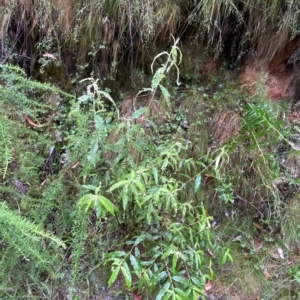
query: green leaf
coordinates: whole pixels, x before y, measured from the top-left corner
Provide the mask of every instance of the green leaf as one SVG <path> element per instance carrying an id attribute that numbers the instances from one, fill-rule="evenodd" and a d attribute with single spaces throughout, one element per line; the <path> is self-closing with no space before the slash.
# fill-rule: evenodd
<path id="1" fill-rule="evenodd" d="M 120 152 L 118 156 L 114 159 L 114 164 L 116 165 L 120 163 L 123 159 L 127 158 L 128 154 L 128 153 L 127 151 L 124 151 Z"/>
<path id="2" fill-rule="evenodd" d="M 170 94 L 166 88 L 162 85 L 160 84 L 159 86 L 166 101 L 169 108 L 171 106 L 170 99 Z"/>
<path id="3" fill-rule="evenodd" d="M 122 267 L 121 265 L 121 269 L 123 276 L 124 276 L 127 288 L 130 290 L 132 283 L 132 279 L 130 270 L 127 263 L 125 262 L 124 261 Z"/>
<path id="4" fill-rule="evenodd" d="M 173 280 L 176 282 L 180 283 L 185 286 L 187 286 L 189 283 L 189 281 L 183 277 L 181 276 L 173 276 L 172 279 Z"/>
<path id="5" fill-rule="evenodd" d="M 129 183 L 129 181 L 127 180 L 124 180 L 120 181 L 111 186 L 109 190 L 111 192 L 120 187 L 125 185 Z"/>
<path id="6" fill-rule="evenodd" d="M 82 205 L 95 201 L 95 199 L 96 195 L 92 194 L 87 194 L 83 196 L 82 196 L 79 201 L 79 205 Z"/>
<path id="7" fill-rule="evenodd" d="M 181 296 L 177 299 L 186 300 L 192 300 L 190 296 L 185 292 L 181 289 L 179 288 L 175 288 L 175 291 L 178 296 Z M 190 291 L 189 289 L 188 291 Z"/>
<path id="8" fill-rule="evenodd" d="M 115 211 L 118 211 L 118 208 L 109 200 L 103 196 L 99 195 L 98 194 L 98 198 L 101 203 L 106 209 L 108 211 L 114 216 L 115 215 Z"/>
<path id="9" fill-rule="evenodd" d="M 87 156 L 88 161 L 92 163 L 95 163 L 96 158 L 98 155 L 97 153 L 99 149 L 99 146 L 98 139 L 94 139 L 96 140 L 93 140 L 91 144 L 91 148 Z"/>
<path id="10" fill-rule="evenodd" d="M 80 104 L 81 103 L 85 103 L 89 101 L 91 99 L 89 95 L 83 95 L 78 98 Z"/>
<path id="11" fill-rule="evenodd" d="M 127 207 L 129 199 L 128 193 L 124 191 L 122 196 L 122 200 L 123 210 L 125 211 Z"/>
<path id="12" fill-rule="evenodd" d="M 94 209 L 96 210 L 96 214 L 97 218 L 99 218 L 102 216 L 102 212 L 104 216 L 105 214 L 105 209 L 104 211 L 100 201 L 96 201 L 94 205 Z"/>
<path id="13" fill-rule="evenodd" d="M 153 177 L 154 175 L 155 184 L 158 185 L 158 172 L 156 168 L 155 167 L 152 169 Z"/>
<path id="14" fill-rule="evenodd" d="M 133 169 L 129 175 L 128 174 L 128 179 L 131 181 L 135 178 L 136 174 L 134 170 Z"/>
<path id="15" fill-rule="evenodd" d="M 94 191 L 96 188 L 96 186 L 90 185 L 82 185 L 83 188 Z"/>
<path id="16" fill-rule="evenodd" d="M 135 201 L 135 203 L 137 203 L 139 207 L 141 207 L 141 203 L 143 199 L 142 196 L 140 192 L 134 184 L 131 184 L 130 187 L 133 197 Z"/>
<path id="17" fill-rule="evenodd" d="M 165 73 L 165 68 L 164 66 L 159 68 L 158 68 L 155 73 L 152 80 L 151 85 L 152 90 L 155 91 L 157 87 L 158 87 L 160 82 L 165 78 L 164 71 Z"/>
<path id="18" fill-rule="evenodd" d="M 139 188 L 142 193 L 145 191 L 145 187 L 139 180 L 135 180 L 134 182 L 138 188 Z"/>
<path id="19" fill-rule="evenodd" d="M 163 281 L 168 277 L 168 273 L 165 271 L 160 272 L 158 275 L 155 275 L 154 280 L 153 278 L 155 285 L 159 284 Z"/>
<path id="20" fill-rule="evenodd" d="M 107 259 L 108 258 L 122 257 L 126 256 L 126 252 L 124 251 L 113 251 L 115 252 L 111 252 L 106 255 Z"/>
<path id="21" fill-rule="evenodd" d="M 99 130 L 103 129 L 104 125 L 104 121 L 103 118 L 96 114 L 95 117 L 95 126 L 97 130 Z"/>
<path id="22" fill-rule="evenodd" d="M 101 94 L 114 104 L 115 104 L 114 101 L 109 93 L 105 92 L 106 91 L 99 90 L 98 92 Z"/>
<path id="23" fill-rule="evenodd" d="M 132 119 L 136 119 L 138 118 L 146 112 L 147 112 L 148 108 L 147 107 L 143 107 L 139 109 L 133 113 L 131 117 Z"/>
<path id="24" fill-rule="evenodd" d="M 156 300 L 160 300 L 162 299 L 169 289 L 171 284 L 170 282 L 166 282 L 162 288 L 159 292 L 155 299 Z"/>
<path id="25" fill-rule="evenodd" d="M 161 260 L 165 260 L 168 256 L 174 253 L 174 249 L 171 247 L 169 248 L 168 249 L 163 255 L 162 254 Z"/>
<path id="26" fill-rule="evenodd" d="M 150 203 L 149 204 L 146 216 L 148 224 L 150 224 L 152 220 L 153 205 L 154 204 Z"/>
<path id="27" fill-rule="evenodd" d="M 143 234 L 143 235 L 138 236 L 134 243 L 134 246 L 136 246 L 146 239 L 146 235 Z"/>
<path id="28" fill-rule="evenodd" d="M 173 274 L 174 272 L 175 274 L 177 262 L 178 260 L 178 255 L 177 257 L 176 253 L 173 254 L 172 265 L 172 269 L 171 269 Z"/>
<path id="29" fill-rule="evenodd" d="M 135 257 L 135 255 L 134 257 L 131 253 L 130 258 L 131 265 L 133 266 L 133 268 L 137 275 L 138 276 L 140 277 L 140 269 L 139 264 Z"/>
<path id="30" fill-rule="evenodd" d="M 199 288 L 204 288 L 204 284 L 203 280 L 202 283 L 198 278 L 194 277 L 191 277 L 191 280 L 194 285 Z"/>
<path id="31" fill-rule="evenodd" d="M 138 290 L 140 290 L 146 286 L 151 286 L 151 282 L 152 283 L 147 272 L 144 272 L 141 280 L 139 281 L 138 286 Z"/>
<path id="32" fill-rule="evenodd" d="M 113 271 L 109 279 L 108 283 L 108 287 L 109 287 L 115 282 L 120 271 L 121 266 L 119 264 Z"/>
<path id="33" fill-rule="evenodd" d="M 200 186 L 201 182 L 201 176 L 202 175 L 198 174 L 195 180 L 194 192 L 195 194 L 198 190 Z"/>
<path id="34" fill-rule="evenodd" d="M 164 295 L 163 300 L 168 300 L 172 295 L 171 293 L 167 293 L 169 294 L 165 294 L 165 297 Z M 173 294 L 173 299 L 174 299 L 174 295 Z M 182 300 L 181 298 L 180 300 Z"/>
<path id="35" fill-rule="evenodd" d="M 78 203 L 78 206 L 81 207 L 86 206 L 85 209 L 85 214 L 89 209 L 92 204 L 94 209 L 95 201 L 97 196 L 93 194 L 87 194 L 80 198 L 80 199 Z"/>

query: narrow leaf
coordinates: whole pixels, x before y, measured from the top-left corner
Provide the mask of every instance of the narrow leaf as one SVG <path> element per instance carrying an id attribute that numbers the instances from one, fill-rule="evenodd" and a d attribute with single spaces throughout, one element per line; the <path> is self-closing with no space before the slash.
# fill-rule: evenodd
<path id="1" fill-rule="evenodd" d="M 186 300 L 184 299 L 191 300 L 193 299 L 185 292 L 183 290 L 179 288 L 175 288 L 175 290 L 176 294 L 180 297 L 178 299 L 180 298 L 182 300 Z M 191 291 L 189 290 L 188 290 L 189 292 Z"/>
<path id="2" fill-rule="evenodd" d="M 155 299 L 156 300 L 161 300 L 167 292 L 168 291 L 171 284 L 170 282 L 166 282 L 162 288 L 159 292 Z"/>
<path id="3" fill-rule="evenodd" d="M 128 180 L 123 180 L 121 181 L 120 181 L 110 187 L 109 191 L 111 192 L 116 189 L 127 184 L 128 184 Z"/>
<path id="4" fill-rule="evenodd" d="M 198 190 L 200 186 L 201 182 L 201 176 L 199 173 L 195 180 L 194 192 L 196 193 Z"/>
<path id="5" fill-rule="evenodd" d="M 177 262 L 178 260 L 178 255 L 177 257 L 176 253 L 173 254 L 172 265 L 172 273 L 175 273 L 176 269 Z"/>
<path id="6" fill-rule="evenodd" d="M 127 207 L 129 198 L 128 194 L 125 192 L 124 191 L 122 198 L 123 210 L 125 211 Z"/>
<path id="7" fill-rule="evenodd" d="M 134 257 L 131 253 L 130 257 L 130 261 L 133 268 L 137 275 L 139 276 L 140 274 L 138 261 L 136 260 L 135 255 Z"/>
<path id="8" fill-rule="evenodd" d="M 158 185 L 158 172 L 156 168 L 155 167 L 152 169 L 153 177 L 154 175 L 155 184 Z"/>
<path id="9" fill-rule="evenodd" d="M 169 294 L 165 294 L 165 297 L 164 295 L 163 300 L 167 300 L 170 299 L 170 298 L 172 295 L 171 293 L 167 293 Z M 174 295 L 175 294 L 173 294 L 173 298 L 171 299 L 174 299 L 175 300 Z M 182 299 L 180 298 L 180 300 L 184 300 Z"/>
<path id="10" fill-rule="evenodd" d="M 90 185 L 82 185 L 83 188 L 94 191 L 96 188 L 96 186 Z"/>
<path id="11" fill-rule="evenodd" d="M 139 188 L 141 192 L 144 192 L 145 191 L 145 187 L 139 180 L 135 180 L 134 182 L 138 188 Z"/>
<path id="12" fill-rule="evenodd" d="M 167 259 L 166 258 L 175 252 L 174 251 L 172 248 L 171 248 L 170 248 L 162 255 L 161 260 Z"/>
<path id="13" fill-rule="evenodd" d="M 107 259 L 108 258 L 114 257 L 112 258 L 119 257 L 123 257 L 127 254 L 126 253 L 125 251 L 113 251 L 115 252 L 111 252 L 106 255 Z"/>
<path id="14" fill-rule="evenodd" d="M 188 285 L 189 283 L 189 281 L 183 277 L 181 276 L 173 276 L 172 279 L 176 282 L 180 283 L 184 285 Z"/>
<path id="15" fill-rule="evenodd" d="M 131 117 L 132 119 L 136 119 L 138 118 L 145 113 L 148 109 L 147 107 L 143 107 L 139 109 L 133 113 Z"/>
<path id="16" fill-rule="evenodd" d="M 170 107 L 170 94 L 166 88 L 164 86 L 160 84 L 159 86 L 165 99 L 167 103 L 168 107 Z"/>
<path id="17" fill-rule="evenodd" d="M 128 266 L 126 262 L 123 262 L 123 266 L 122 264 L 121 269 L 123 276 L 124 276 L 127 288 L 130 289 L 132 284 L 132 280 L 131 273 Z"/>
<path id="18" fill-rule="evenodd" d="M 114 216 L 115 215 L 115 211 L 118 211 L 118 208 L 109 200 L 103 196 L 99 195 L 98 194 L 98 198 L 101 203 L 106 209 L 108 211 Z"/>
<path id="19" fill-rule="evenodd" d="M 158 275 L 155 276 L 154 281 L 153 281 L 155 285 L 159 284 L 164 281 L 164 279 L 168 277 L 168 273 L 165 271 L 160 272 Z"/>
<path id="20" fill-rule="evenodd" d="M 113 271 L 109 279 L 108 283 L 108 287 L 110 287 L 116 280 L 120 270 L 120 265 L 116 267 Z"/>

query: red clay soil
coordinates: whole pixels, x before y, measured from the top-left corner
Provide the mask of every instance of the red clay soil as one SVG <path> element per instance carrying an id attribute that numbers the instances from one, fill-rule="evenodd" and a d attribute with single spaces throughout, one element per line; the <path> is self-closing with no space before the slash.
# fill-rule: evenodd
<path id="1" fill-rule="evenodd" d="M 267 95 L 270 99 L 275 100 L 279 100 L 291 97 L 291 93 L 289 87 L 292 77 L 292 68 L 284 68 L 284 69 L 271 72 L 270 68 L 263 68 L 261 63 L 257 62 L 250 62 L 246 63 L 240 76 L 242 87 L 245 90 L 254 95 L 259 84 L 263 84 Z M 267 78 L 261 78 L 263 72 L 267 72 Z"/>
<path id="2" fill-rule="evenodd" d="M 254 94 L 256 90 L 257 83 L 262 83 L 265 85 L 265 89 L 267 96 L 273 100 L 279 100 L 291 97 L 291 91 L 289 87 L 292 78 L 293 72 L 293 65 L 288 65 L 288 61 L 298 45 L 300 41 L 298 37 L 298 39 L 290 40 L 281 52 L 274 56 L 274 57 L 267 66 L 261 61 L 252 61 L 248 60 L 244 65 L 243 71 L 240 76 L 241 79 L 242 87 L 246 88 L 250 93 Z M 262 72 L 267 72 L 267 78 L 260 78 Z"/>

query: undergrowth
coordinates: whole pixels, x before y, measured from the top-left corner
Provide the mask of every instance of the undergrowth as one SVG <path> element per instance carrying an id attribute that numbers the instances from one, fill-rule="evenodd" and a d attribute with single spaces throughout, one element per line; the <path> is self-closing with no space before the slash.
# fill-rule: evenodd
<path id="1" fill-rule="evenodd" d="M 55 87 L 28 79 L 19 68 L 6 65 L 2 66 L 0 94 L 1 99 L 0 142 L 3 149 L 0 156 L 1 194 L 0 219 L 1 251 L 1 296 L 11 299 L 33 297 L 83 299 L 104 294 L 102 290 L 108 288 L 108 294 L 119 289 L 131 296 L 139 293 L 146 299 L 204 299 L 215 291 L 211 287 L 217 284 L 225 264 L 234 268 L 235 264 L 244 253 L 255 262 L 255 272 L 269 281 L 265 268 L 271 258 L 288 263 L 279 267 L 284 270 L 280 276 L 292 286 L 288 289 L 295 294 L 298 288 L 293 285 L 299 281 L 299 258 L 292 258 L 294 245 L 288 237 L 278 236 L 277 227 L 285 233 L 294 227 L 293 235 L 297 237 L 298 229 L 294 228 L 296 204 L 289 201 L 291 194 L 285 193 L 286 185 L 296 189 L 298 183 L 281 161 L 278 145 L 284 145 L 283 160 L 288 155 L 297 155 L 298 144 L 290 139 L 290 132 L 282 117 L 286 109 L 269 102 L 259 93 L 253 98 L 238 95 L 228 86 L 219 85 L 210 96 L 197 90 L 185 95 L 185 99 L 178 104 L 175 95 L 166 88 L 173 77 L 178 85 L 182 55 L 178 47 L 179 39 L 174 39 L 170 52 L 163 52 L 155 57 L 151 66 L 153 77 L 150 88 L 144 88 L 132 101 L 132 113 L 126 117 L 108 92 L 101 90 L 98 79 L 88 78 L 81 82 L 90 82 L 81 97 L 75 97 Z M 261 289 L 263 297 L 271 299 L 270 288 Z M 284 294 L 283 288 L 272 293 L 273 297 Z M 147 100 L 142 102 L 138 96 L 146 94 Z M 289 219 L 283 226 L 279 224 Z"/>

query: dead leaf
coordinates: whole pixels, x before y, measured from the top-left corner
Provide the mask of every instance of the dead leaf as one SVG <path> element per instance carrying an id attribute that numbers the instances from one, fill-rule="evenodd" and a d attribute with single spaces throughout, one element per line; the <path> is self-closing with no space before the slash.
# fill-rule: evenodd
<path id="1" fill-rule="evenodd" d="M 227 210 L 225 208 L 225 213 L 224 213 L 226 218 L 228 219 L 226 220 L 231 220 L 230 216 Z"/>
<path id="2" fill-rule="evenodd" d="M 227 112 L 223 113 L 223 114 L 220 118 L 219 122 L 216 124 L 220 124 L 223 123 L 223 122 L 225 119 L 228 113 L 229 112 Z"/>
<path id="3" fill-rule="evenodd" d="M 265 243 L 261 242 L 257 244 L 254 244 L 254 250 L 253 248 L 254 252 L 258 252 L 263 246 L 264 244 Z"/>
<path id="4" fill-rule="evenodd" d="M 50 58 L 56 61 L 57 61 L 57 59 L 53 54 L 49 53 L 46 53 L 41 56 L 45 57 Z"/>
<path id="5" fill-rule="evenodd" d="M 169 230 L 168 224 L 165 218 L 163 218 L 163 222 L 166 229 L 167 230 Z"/>
<path id="6" fill-rule="evenodd" d="M 263 273 L 266 278 L 267 280 L 268 278 L 268 280 L 272 278 L 272 277 L 268 272 L 267 268 L 265 267 L 263 271 Z"/>
<path id="7" fill-rule="evenodd" d="M 277 259 L 279 259 L 280 258 L 278 254 L 277 253 L 273 253 L 271 254 L 272 258 Z"/>
<path id="8" fill-rule="evenodd" d="M 34 127 L 38 127 L 37 128 L 41 127 L 41 125 L 39 125 L 33 122 L 28 116 L 29 115 L 24 114 L 24 118 L 26 119 L 28 123 Z"/>
<path id="9" fill-rule="evenodd" d="M 131 293 L 131 294 L 134 299 L 135 300 L 142 300 L 142 298 L 141 298 L 137 295 L 133 293 Z"/>
<path id="10" fill-rule="evenodd" d="M 75 169 L 79 164 L 79 161 L 75 162 L 71 167 L 71 169 Z"/>
<path id="11" fill-rule="evenodd" d="M 205 291 L 208 291 L 212 289 L 213 285 L 209 280 L 205 285 Z"/>
<path id="12" fill-rule="evenodd" d="M 258 223 L 254 222 L 253 221 L 253 225 L 258 229 L 264 232 L 266 232 Z"/>
<path id="13" fill-rule="evenodd" d="M 280 258 L 283 260 L 285 259 L 282 248 L 278 248 L 278 253 Z"/>
<path id="14" fill-rule="evenodd" d="M 239 235 L 232 239 L 233 242 L 238 241 L 240 241 L 242 239 L 242 235 Z"/>
<path id="15" fill-rule="evenodd" d="M 211 178 L 216 178 L 212 175 L 208 174 L 204 174 L 204 178 L 205 176 L 204 180 L 204 184 L 205 184 L 207 180 Z"/>

